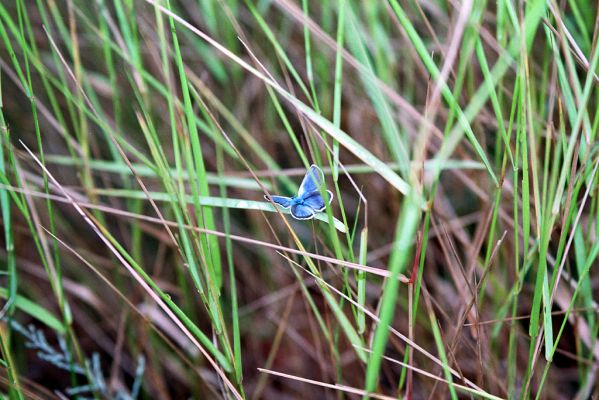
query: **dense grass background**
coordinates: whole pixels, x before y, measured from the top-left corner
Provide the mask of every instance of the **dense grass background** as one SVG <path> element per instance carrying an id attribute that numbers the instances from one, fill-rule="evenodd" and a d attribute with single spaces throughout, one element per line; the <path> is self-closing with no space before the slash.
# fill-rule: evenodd
<path id="1" fill-rule="evenodd" d="M 234 0 L 8 0 L 0 2 L 0 145 L 1 266 L 0 380 L 3 396 L 17 399 L 74 397 L 127 399 L 242 398 L 517 398 L 576 399 L 599 398 L 598 291 L 598 242 L 599 19 L 596 1 Z M 336 200 L 314 221 L 295 221 L 263 199 L 266 193 L 293 195 L 311 163 L 320 164 Z"/>

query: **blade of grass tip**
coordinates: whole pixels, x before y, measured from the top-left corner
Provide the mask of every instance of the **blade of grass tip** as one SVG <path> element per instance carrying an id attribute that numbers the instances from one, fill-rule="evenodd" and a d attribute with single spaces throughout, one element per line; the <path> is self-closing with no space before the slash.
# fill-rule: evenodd
<path id="1" fill-rule="evenodd" d="M 330 122 L 270 79 L 206 34 L 177 15 L 157 3 L 156 0 L 144 0 L 156 7 L 163 13 L 171 17 L 176 21 L 202 38 L 213 46 L 226 56 L 251 73 L 272 87 L 282 96 L 328 134 L 355 155 L 378 172 L 380 176 L 386 180 L 401 193 L 405 195 L 410 191 L 410 186 L 382 161 L 343 131 L 337 128 Z M 417 194 L 419 205 L 423 208 L 427 206 Z"/>
<path id="2" fill-rule="evenodd" d="M 25 398 L 19 380 L 19 374 L 13 359 L 11 349 L 15 347 L 10 346 L 10 332 L 5 324 L 0 324 L 0 348 L 3 366 L 6 370 L 6 378 L 8 381 L 8 393 L 10 399 L 24 400 Z"/>
<path id="3" fill-rule="evenodd" d="M 54 331 L 61 335 L 65 335 L 67 331 L 62 321 L 55 316 L 50 311 L 36 303 L 21 295 L 17 295 L 14 301 L 14 306 L 25 313 L 29 315 L 33 318 L 41 322 Z M 0 288 L 0 298 L 9 299 L 10 293 L 6 288 Z"/>
<path id="4" fill-rule="evenodd" d="M 367 392 L 372 392 L 375 388 L 380 375 L 380 368 L 385 348 L 388 340 L 389 330 L 392 324 L 398 294 L 399 282 L 397 278 L 408 262 L 411 248 L 420 218 L 420 211 L 418 204 L 412 196 L 409 196 L 404 199 L 399 220 L 396 227 L 395 244 L 394 249 L 389 262 L 390 278 L 385 281 L 381 300 L 380 320 L 374 333 L 374 337 L 372 343 L 372 353 L 369 358 L 367 366 L 365 382 L 365 388 Z"/>
<path id="5" fill-rule="evenodd" d="M 341 125 L 341 106 L 342 94 L 343 72 L 343 51 L 345 24 L 345 16 L 346 0 L 338 0 L 337 10 L 338 12 L 336 42 L 335 73 L 334 80 L 333 117 L 333 122 L 334 126 L 340 129 Z M 333 176 L 333 180 L 337 183 L 339 172 L 339 150 L 340 148 L 338 140 L 333 139 L 333 163 L 332 168 Z"/>

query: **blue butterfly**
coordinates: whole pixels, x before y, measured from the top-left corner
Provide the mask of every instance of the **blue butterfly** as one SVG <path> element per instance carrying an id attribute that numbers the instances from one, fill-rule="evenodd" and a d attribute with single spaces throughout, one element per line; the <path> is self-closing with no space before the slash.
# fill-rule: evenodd
<path id="1" fill-rule="evenodd" d="M 325 201 L 321 195 L 320 188 L 324 180 L 324 175 L 321 169 L 315 165 L 311 165 L 302 182 L 299 188 L 297 196 L 292 197 L 280 196 L 276 195 L 270 196 L 265 196 L 266 199 L 275 203 L 286 209 L 291 208 L 291 214 L 295 219 L 302 220 L 307 220 L 313 218 L 316 213 L 325 210 L 326 206 Z M 333 198 L 332 191 L 326 190 L 328 197 L 328 203 L 330 204 Z"/>

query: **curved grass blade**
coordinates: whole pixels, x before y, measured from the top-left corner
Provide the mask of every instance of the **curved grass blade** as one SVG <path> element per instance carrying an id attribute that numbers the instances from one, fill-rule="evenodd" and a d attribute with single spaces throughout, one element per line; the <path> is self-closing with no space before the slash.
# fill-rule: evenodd
<path id="1" fill-rule="evenodd" d="M 21 295 L 16 295 L 14 303 L 15 307 L 41 322 L 61 335 L 66 335 L 66 329 L 61 321 L 49 311 L 43 307 Z M 9 295 L 8 289 L 0 288 L 0 297 L 4 299 L 8 299 Z"/>

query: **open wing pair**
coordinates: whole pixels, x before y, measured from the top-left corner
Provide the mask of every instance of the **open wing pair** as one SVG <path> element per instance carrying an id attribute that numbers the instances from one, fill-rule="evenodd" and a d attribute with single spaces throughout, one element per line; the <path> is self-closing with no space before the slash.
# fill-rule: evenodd
<path id="1" fill-rule="evenodd" d="M 286 209 L 290 209 L 291 215 L 298 220 L 305 220 L 313 218 L 317 212 L 322 212 L 326 207 L 325 199 L 323 199 L 320 190 L 324 180 L 324 175 L 321 169 L 317 165 L 312 165 L 307 172 L 299 188 L 297 196 L 289 197 L 276 195 L 270 196 L 265 196 L 266 200 L 270 200 Z M 329 205 L 333 198 L 332 191 L 326 190 Z"/>

